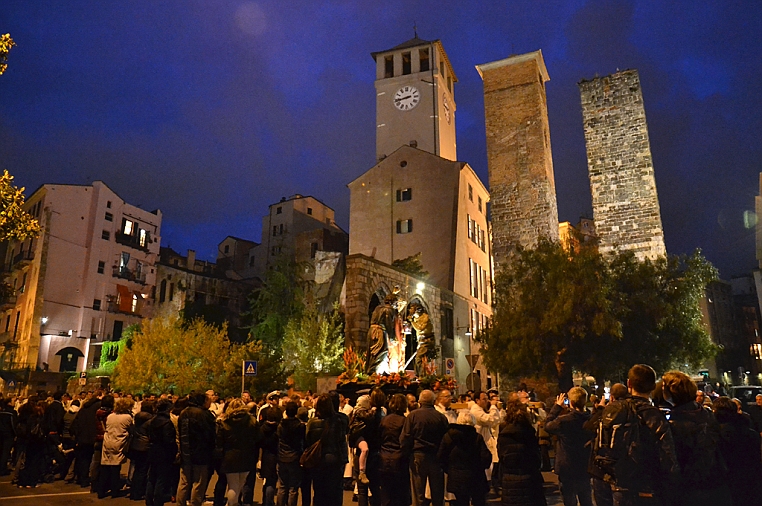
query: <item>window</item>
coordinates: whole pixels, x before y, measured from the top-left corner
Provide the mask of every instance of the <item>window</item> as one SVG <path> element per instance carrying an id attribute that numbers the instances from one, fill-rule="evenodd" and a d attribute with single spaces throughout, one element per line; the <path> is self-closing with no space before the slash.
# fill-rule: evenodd
<path id="1" fill-rule="evenodd" d="M 19 290 L 20 293 L 24 293 L 25 289 L 25 286 L 27 278 L 27 272 L 24 272 Z"/>
<path id="2" fill-rule="evenodd" d="M 481 250 L 486 252 L 486 247 L 485 232 L 484 230 L 480 230 L 479 241 L 479 246 Z"/>
<path id="3" fill-rule="evenodd" d="M 130 253 L 126 252 L 122 252 L 120 256 L 120 261 L 119 265 L 120 271 L 121 271 L 127 268 L 130 258 Z"/>
<path id="4" fill-rule="evenodd" d="M 142 229 L 139 229 L 139 245 L 144 248 L 147 247 L 148 237 L 148 232 L 144 229 L 140 228 Z"/>
<path id="5" fill-rule="evenodd" d="M 106 212 L 105 215 L 105 220 L 111 222 L 113 221 L 113 214 L 109 212 Z"/>
<path id="6" fill-rule="evenodd" d="M 408 201 L 412 199 L 412 188 L 409 188 L 405 189 L 397 190 L 396 194 L 396 198 L 397 202 Z"/>
<path id="7" fill-rule="evenodd" d="M 469 200 L 473 202 L 473 189 L 471 185 L 469 183 L 468 186 L 468 196 Z"/>
<path id="8" fill-rule="evenodd" d="M 249 265 L 250 267 L 254 266 L 255 262 L 255 256 L 251 256 L 249 259 Z"/>
<path id="9" fill-rule="evenodd" d="M 394 76 L 394 55 L 388 55 L 384 57 L 384 77 L 389 78 Z"/>
<path id="10" fill-rule="evenodd" d="M 131 312 L 135 313 L 136 311 L 137 313 L 138 303 L 138 296 L 135 294 L 134 293 L 132 297 Z"/>
<path id="11" fill-rule="evenodd" d="M 473 239 L 473 227 L 474 223 L 469 214 L 468 216 L 467 214 L 468 224 L 468 239 L 474 240 Z"/>
<path id="12" fill-rule="evenodd" d="M 6 319 L 5 328 L 4 332 L 8 332 L 9 330 L 11 318 L 11 313 L 9 313 Z"/>
<path id="13" fill-rule="evenodd" d="M 107 201 L 107 208 L 111 208 L 112 207 L 112 203 L 111 201 Z"/>
<path id="14" fill-rule="evenodd" d="M 272 234 L 274 237 L 277 236 L 277 226 L 273 226 L 273 234 Z"/>
<path id="15" fill-rule="evenodd" d="M 285 225 L 281 224 L 279 226 L 279 233 L 281 236 L 284 232 L 284 226 Z"/>
<path id="16" fill-rule="evenodd" d="M 165 302 L 166 298 L 166 294 L 167 282 L 165 278 L 164 280 L 162 280 L 160 284 L 159 303 L 161 303 Z"/>
<path id="17" fill-rule="evenodd" d="M 411 233 L 413 228 L 413 222 L 411 218 L 407 220 L 398 220 L 396 223 L 396 233 L 401 234 Z"/>
<path id="18" fill-rule="evenodd" d="M 282 214 L 282 206 L 281 208 L 280 206 L 276 208 L 276 214 Z"/>
<path id="19" fill-rule="evenodd" d="M 471 259 L 469 259 L 470 275 L 470 293 L 472 297 L 478 298 L 478 287 L 479 283 L 478 274 L 479 265 Z"/>
<path id="20" fill-rule="evenodd" d="M 122 233 L 129 236 L 133 234 L 135 226 L 134 222 L 125 218 L 123 218 L 122 223 Z"/>
<path id="21" fill-rule="evenodd" d="M 169 292 L 168 297 L 169 301 L 172 301 L 174 296 L 174 287 L 175 287 L 174 283 L 170 283 Z"/>
<path id="22" fill-rule="evenodd" d="M 479 195 L 478 198 L 478 208 L 479 212 L 483 212 L 482 209 L 482 199 Z"/>
<path id="23" fill-rule="evenodd" d="M 405 75 L 411 74 L 412 69 L 411 64 L 411 52 L 402 52 L 402 74 Z"/>
<path id="24" fill-rule="evenodd" d="M 431 70 L 430 69 L 429 52 L 429 48 L 423 48 L 419 50 L 420 70 L 422 72 Z"/>
<path id="25" fill-rule="evenodd" d="M 110 238 L 110 232 L 105 230 L 103 231 L 102 232 L 102 239 L 107 240 L 111 239 Z"/>
<path id="26" fill-rule="evenodd" d="M 97 273 L 99 274 L 103 274 L 105 269 L 105 263 L 104 261 L 100 261 L 98 262 Z"/>
<path id="27" fill-rule="evenodd" d="M 229 253 L 229 245 L 225 245 L 224 248 L 224 253 L 227 254 Z"/>
<path id="28" fill-rule="evenodd" d="M 311 254 L 310 258 L 313 259 L 314 259 L 318 250 L 318 243 L 313 242 L 312 244 L 311 242 Z"/>
<path id="29" fill-rule="evenodd" d="M 309 207 L 307 209 L 307 213 L 308 215 L 312 215 L 313 213 L 313 209 Z"/>
<path id="30" fill-rule="evenodd" d="M 101 308 L 101 300 L 99 299 L 94 299 L 92 307 L 93 310 L 95 310 L 99 311 Z"/>
<path id="31" fill-rule="evenodd" d="M 453 83 L 452 78 L 449 74 L 447 77 L 447 84 L 448 88 L 451 93 L 453 92 L 452 83 Z"/>

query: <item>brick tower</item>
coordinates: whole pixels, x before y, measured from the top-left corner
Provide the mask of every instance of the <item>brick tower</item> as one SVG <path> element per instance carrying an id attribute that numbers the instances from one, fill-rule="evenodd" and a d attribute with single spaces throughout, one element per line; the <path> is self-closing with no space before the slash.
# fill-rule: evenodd
<path id="1" fill-rule="evenodd" d="M 503 265 L 516 245 L 533 246 L 542 237 L 558 241 L 558 218 L 545 89 L 544 83 L 550 79 L 540 50 L 477 66 L 483 80 L 493 239 L 493 251 L 496 267 Z"/>
<path id="2" fill-rule="evenodd" d="M 662 257 L 666 252 L 641 87 L 637 70 L 633 69 L 579 83 L 595 226 L 599 239 L 599 250 L 604 254 L 613 251 L 632 250 L 639 259 Z"/>

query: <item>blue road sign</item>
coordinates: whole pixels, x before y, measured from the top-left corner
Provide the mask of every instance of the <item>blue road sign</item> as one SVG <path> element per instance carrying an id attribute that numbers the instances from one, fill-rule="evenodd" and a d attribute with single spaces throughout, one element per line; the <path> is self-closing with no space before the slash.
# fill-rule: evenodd
<path id="1" fill-rule="evenodd" d="M 257 376 L 258 365 L 257 361 L 251 360 L 243 360 L 243 370 L 244 376 Z"/>
<path id="2" fill-rule="evenodd" d="M 8 389 L 13 389 L 17 386 L 16 385 L 15 381 L 11 380 L 9 381 L 8 381 L 7 385 L 6 385 Z"/>

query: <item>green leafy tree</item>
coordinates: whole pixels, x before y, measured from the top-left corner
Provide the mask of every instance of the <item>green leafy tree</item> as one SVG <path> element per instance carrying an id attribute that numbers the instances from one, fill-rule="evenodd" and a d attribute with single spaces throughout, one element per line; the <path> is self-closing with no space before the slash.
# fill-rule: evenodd
<path id="1" fill-rule="evenodd" d="M 646 362 L 661 370 L 684 364 L 697 365 L 713 354 L 713 346 L 701 322 L 699 303 L 707 283 L 716 277 L 716 270 L 697 252 L 689 257 L 670 257 L 653 261 L 639 261 L 629 252 L 605 258 L 592 248 L 567 251 L 558 243 L 542 242 L 534 249 L 519 249 L 513 259 L 497 277 L 492 326 L 476 338 L 482 342 L 482 352 L 488 368 L 510 376 L 534 376 L 557 377 L 561 389 L 570 387 L 572 369 L 592 374 L 601 379 L 620 378 L 633 363 Z"/>
<path id="2" fill-rule="evenodd" d="M 177 394 L 186 394 L 192 390 L 203 391 L 211 388 L 226 395 L 240 395 L 241 361 L 245 359 L 261 360 L 260 371 L 264 364 L 267 369 L 267 360 L 262 361 L 261 344 L 257 342 L 234 344 L 228 339 L 226 326 L 218 327 L 199 319 L 186 323 L 175 317 L 145 320 L 140 330 L 134 333 L 130 344 L 121 351 L 111 379 L 116 388 L 132 392 L 173 392 Z M 266 375 L 252 380 L 247 387 L 256 391 L 265 390 L 259 387 L 262 379 L 267 380 Z"/>
<path id="3" fill-rule="evenodd" d="M 6 71 L 7 67 L 7 58 L 10 51 L 16 45 L 12 38 L 11 38 L 10 34 L 4 34 L 0 36 L 0 76 Z"/>
<path id="4" fill-rule="evenodd" d="M 316 388 L 316 379 L 319 374 L 339 374 L 343 369 L 344 335 L 343 331 L 344 323 L 337 304 L 329 313 L 322 313 L 313 306 L 309 306 L 304 310 L 299 318 L 293 318 L 287 323 L 282 347 L 285 369 L 291 372 L 296 386 L 303 390 Z"/>
<path id="5" fill-rule="evenodd" d="M 23 209 L 25 188 L 17 188 L 12 184 L 13 178 L 7 171 L 3 171 L 3 173 L 0 177 L 0 242 L 15 240 L 22 241 L 28 238 L 37 236 L 40 231 L 40 227 L 39 222 Z"/>
<path id="6" fill-rule="evenodd" d="M 417 278 L 426 279 L 429 274 L 424 268 L 421 259 L 421 254 L 420 252 L 405 258 L 392 261 L 392 266 L 401 270 Z"/>

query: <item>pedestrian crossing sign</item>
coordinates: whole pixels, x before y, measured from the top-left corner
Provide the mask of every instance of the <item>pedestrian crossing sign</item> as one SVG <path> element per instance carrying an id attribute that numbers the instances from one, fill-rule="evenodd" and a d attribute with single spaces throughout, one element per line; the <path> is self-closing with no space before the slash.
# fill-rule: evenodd
<path id="1" fill-rule="evenodd" d="M 243 372 L 244 376 L 257 376 L 257 361 L 251 360 L 243 360 Z"/>

